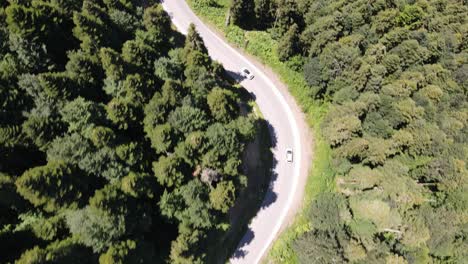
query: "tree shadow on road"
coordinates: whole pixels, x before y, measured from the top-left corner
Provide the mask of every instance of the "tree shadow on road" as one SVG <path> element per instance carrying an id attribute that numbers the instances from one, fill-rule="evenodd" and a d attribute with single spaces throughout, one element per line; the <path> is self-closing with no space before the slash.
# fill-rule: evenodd
<path id="1" fill-rule="evenodd" d="M 249 252 L 249 251 L 241 248 L 251 243 L 255 236 L 252 230 L 250 229 L 248 229 L 242 238 L 242 239 L 239 243 L 237 248 L 233 254 L 232 255 L 233 258 L 240 259 L 245 257 Z"/>
<path id="2" fill-rule="evenodd" d="M 249 252 L 244 248 L 252 242 L 255 237 L 255 233 L 250 229 L 248 225 L 252 219 L 256 216 L 258 212 L 268 207 L 277 200 L 277 194 L 273 191 L 273 187 L 278 176 L 274 169 L 277 164 L 277 160 L 273 157 L 272 148 L 276 146 L 277 140 L 275 131 L 271 124 L 265 120 L 260 120 L 259 125 L 261 133 L 260 134 L 259 163 L 261 167 L 250 168 L 251 171 L 245 171 L 248 176 L 248 181 L 247 188 L 241 192 L 236 204 L 230 212 L 231 220 L 231 228 L 226 238 L 229 242 L 225 244 L 230 246 L 226 255 L 223 263 L 230 258 L 243 259 Z M 248 160 L 254 157 L 247 157 Z"/>
<path id="3" fill-rule="evenodd" d="M 243 172 L 248 178 L 247 186 L 238 195 L 236 203 L 229 213 L 230 223 L 230 229 L 216 241 L 223 247 L 216 247 L 218 250 L 210 250 L 208 263 L 225 263 L 231 258 L 243 259 L 249 252 L 244 248 L 251 243 L 255 237 L 254 232 L 247 226 L 250 222 L 257 214 L 260 210 L 267 208 L 277 201 L 277 195 L 273 190 L 274 183 L 276 182 L 278 176 L 275 170 L 277 165 L 277 161 L 274 157 L 272 150 L 277 144 L 277 135 L 273 126 L 267 120 L 261 119 L 257 119 L 258 131 L 258 135 L 254 143 L 249 144 L 244 154 L 243 163 Z M 246 78 L 236 72 L 225 70 L 224 74 L 229 78 L 229 83 L 225 87 L 238 95 L 244 110 L 248 113 L 252 112 L 252 106 L 247 102 L 256 101 L 256 95 L 242 88 L 238 89 L 233 88 Z M 254 151 L 252 151 L 252 146 L 256 146 Z"/>
<path id="4" fill-rule="evenodd" d="M 261 209 L 264 209 L 268 207 L 272 204 L 277 200 L 277 194 L 273 191 L 274 183 L 276 182 L 278 175 L 274 169 L 276 168 L 278 162 L 274 157 L 272 154 L 271 163 L 270 179 L 269 181 L 268 188 L 265 195 L 264 199 L 261 205 Z M 270 137 L 270 140 L 271 148 L 275 148 L 277 144 L 277 136 L 274 128 L 269 122 L 265 120 L 266 125 L 267 125 Z"/>
<path id="5" fill-rule="evenodd" d="M 236 82 L 239 83 L 246 79 L 244 76 L 243 76 L 238 72 L 231 71 L 229 70 L 225 70 L 226 74 Z"/>

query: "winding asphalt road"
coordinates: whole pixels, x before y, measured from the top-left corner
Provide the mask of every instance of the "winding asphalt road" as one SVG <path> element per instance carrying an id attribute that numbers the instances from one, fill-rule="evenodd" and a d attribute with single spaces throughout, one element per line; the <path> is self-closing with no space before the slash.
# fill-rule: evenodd
<path id="1" fill-rule="evenodd" d="M 221 38 L 208 28 L 191 10 L 184 0 L 165 0 L 162 5 L 172 18 L 172 22 L 181 33 L 186 34 L 190 23 L 194 24 L 204 41 L 212 58 L 222 63 L 227 72 L 238 73 L 242 67 L 247 67 L 256 77 L 252 80 L 243 80 L 241 83 L 247 90 L 255 95 L 255 99 L 265 119 L 270 123 L 272 135 L 276 142 L 273 153 L 276 160 L 270 189 L 267 193 L 261 209 L 249 224 L 249 230 L 240 242 L 234 254 L 230 259 L 230 263 L 241 263 L 252 264 L 259 263 L 262 258 L 285 223 L 291 210 L 299 201 L 302 194 L 303 184 L 300 179 L 303 170 L 309 169 L 302 157 L 308 154 L 304 152 L 307 147 L 308 142 L 302 137 L 298 123 L 303 122 L 303 118 L 298 113 L 298 109 L 291 100 L 289 95 L 279 89 L 264 71 L 229 45 Z M 286 148 L 292 148 L 294 152 L 294 160 L 291 164 L 286 161 Z"/>

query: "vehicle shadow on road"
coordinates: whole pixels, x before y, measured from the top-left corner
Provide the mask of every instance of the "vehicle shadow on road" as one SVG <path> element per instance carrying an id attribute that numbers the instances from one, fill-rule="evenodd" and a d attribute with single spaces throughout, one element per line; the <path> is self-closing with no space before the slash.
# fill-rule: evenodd
<path id="1" fill-rule="evenodd" d="M 238 72 L 234 72 L 229 70 L 225 70 L 226 74 L 231 78 L 235 80 L 235 81 L 239 83 L 240 82 L 241 82 L 246 79 L 244 76 L 243 76 Z"/>

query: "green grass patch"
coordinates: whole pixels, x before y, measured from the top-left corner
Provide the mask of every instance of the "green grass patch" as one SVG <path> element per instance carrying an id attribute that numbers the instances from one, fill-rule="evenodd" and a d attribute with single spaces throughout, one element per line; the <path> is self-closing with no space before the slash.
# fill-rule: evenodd
<path id="1" fill-rule="evenodd" d="M 228 42 L 242 49 L 249 54 L 255 56 L 258 60 L 272 69 L 288 87 L 289 91 L 294 97 L 306 115 L 308 123 L 314 133 L 314 158 L 312 168 L 309 175 L 305 189 L 305 194 L 303 207 L 298 214 L 293 224 L 284 231 L 274 243 L 269 253 L 268 260 L 277 263 L 296 263 L 298 262 L 292 247 L 294 240 L 299 236 L 310 230 L 310 222 L 307 217 L 311 202 L 319 193 L 334 190 L 334 174 L 330 163 L 331 157 L 331 149 L 321 136 L 320 127 L 321 122 L 328 109 L 328 105 L 322 104 L 314 100 L 303 76 L 302 72 L 298 72 L 290 64 L 282 62 L 278 59 L 276 52 L 277 43 L 266 31 L 246 31 L 236 26 L 231 25 L 227 26 L 225 24 L 229 0 L 216 0 L 217 5 L 211 6 L 207 6 L 203 4 L 203 0 L 186 0 L 194 11 L 204 21 L 223 33 Z"/>

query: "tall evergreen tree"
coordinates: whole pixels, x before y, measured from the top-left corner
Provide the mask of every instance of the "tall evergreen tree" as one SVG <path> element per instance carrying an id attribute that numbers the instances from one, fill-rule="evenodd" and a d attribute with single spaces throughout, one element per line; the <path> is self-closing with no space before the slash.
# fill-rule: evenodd
<path id="1" fill-rule="evenodd" d="M 200 52 L 204 54 L 208 54 L 208 52 L 203 40 L 197 31 L 195 26 L 192 22 L 189 27 L 187 35 L 185 41 L 185 46 L 184 48 L 186 53 L 188 53 L 192 51 L 196 51 Z"/>
<path id="2" fill-rule="evenodd" d="M 34 168 L 27 171 L 20 177 L 16 181 L 18 192 L 26 199 L 34 205 L 43 207 L 45 211 L 52 212 L 59 210 L 62 207 L 76 208 L 83 200 L 87 191 L 88 182 L 81 172 L 74 167 L 62 162 L 52 162 L 44 166 Z"/>
<path id="3" fill-rule="evenodd" d="M 254 0 L 231 0 L 230 8 L 229 9 L 230 19 L 233 24 L 243 28 L 249 29 L 255 27 L 255 7 Z"/>
<path id="4" fill-rule="evenodd" d="M 256 22 L 255 24 L 257 28 L 262 29 L 266 29 L 271 27 L 274 21 L 275 8 L 275 4 L 274 0 L 255 0 L 255 10 L 254 8 L 255 14 Z"/>
<path id="5" fill-rule="evenodd" d="M 298 26 L 294 23 L 288 30 L 285 35 L 281 39 L 278 44 L 277 51 L 278 56 L 281 61 L 285 61 L 292 57 L 300 52 L 300 42 Z"/>

